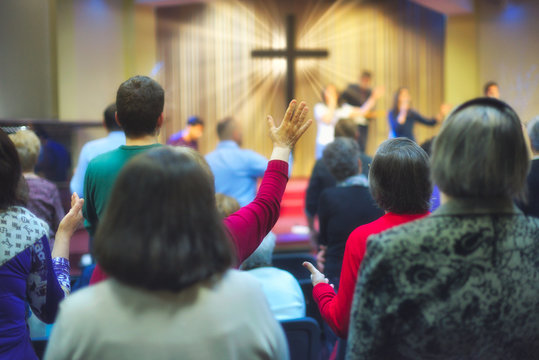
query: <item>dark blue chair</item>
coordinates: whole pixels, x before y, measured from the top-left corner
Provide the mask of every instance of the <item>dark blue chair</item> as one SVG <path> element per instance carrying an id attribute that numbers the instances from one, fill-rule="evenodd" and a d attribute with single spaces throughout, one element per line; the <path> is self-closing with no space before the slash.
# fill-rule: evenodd
<path id="1" fill-rule="evenodd" d="M 280 322 L 286 335 L 289 347 L 290 355 L 290 359 L 297 360 L 319 360 L 321 352 L 321 334 L 319 324 L 313 319 L 308 317 L 291 320 L 285 320 Z"/>

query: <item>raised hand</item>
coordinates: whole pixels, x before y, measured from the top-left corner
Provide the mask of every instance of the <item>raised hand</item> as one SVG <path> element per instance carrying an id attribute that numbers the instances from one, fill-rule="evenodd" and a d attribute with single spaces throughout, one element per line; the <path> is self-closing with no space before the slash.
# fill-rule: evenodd
<path id="1" fill-rule="evenodd" d="M 268 115 L 268 121 L 269 135 L 273 143 L 274 147 L 286 148 L 290 150 L 292 149 L 298 140 L 305 132 L 312 123 L 312 119 L 306 119 L 308 108 L 304 102 L 301 102 L 298 107 L 296 100 L 292 100 L 289 105 L 281 122 L 277 127 L 271 115 Z"/>
<path id="2" fill-rule="evenodd" d="M 73 193 L 71 200 L 71 208 L 61 221 L 57 230 L 53 249 L 52 250 L 52 258 L 58 257 L 69 258 L 69 245 L 71 237 L 80 225 L 83 219 L 82 210 L 84 200 L 79 198 L 77 194 Z"/>
<path id="3" fill-rule="evenodd" d="M 320 283 L 329 283 L 329 281 L 325 276 L 325 275 L 316 269 L 316 267 L 309 262 L 304 262 L 301 264 L 311 272 L 311 277 L 312 285 L 315 286 Z"/>

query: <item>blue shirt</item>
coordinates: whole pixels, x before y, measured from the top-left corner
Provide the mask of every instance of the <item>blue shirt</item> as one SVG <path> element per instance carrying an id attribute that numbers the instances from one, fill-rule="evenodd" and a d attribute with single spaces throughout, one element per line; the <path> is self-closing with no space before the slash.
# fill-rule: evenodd
<path id="1" fill-rule="evenodd" d="M 214 175 L 216 192 L 225 194 L 236 199 L 242 207 L 248 204 L 255 198 L 256 190 L 257 178 L 262 177 L 267 167 L 268 160 L 261 155 L 251 150 L 241 149 L 234 141 L 228 140 L 220 142 L 214 151 L 210 153 L 205 157 Z"/>
<path id="2" fill-rule="evenodd" d="M 74 174 L 71 180 L 70 185 L 71 193 L 76 192 L 79 197 L 84 197 L 83 190 L 86 170 L 90 161 L 97 156 L 115 149 L 122 145 L 125 145 L 126 141 L 125 135 L 123 131 L 114 131 L 109 133 L 107 137 L 102 138 L 91 141 L 85 144 L 82 148 L 79 156 L 79 160 Z"/>

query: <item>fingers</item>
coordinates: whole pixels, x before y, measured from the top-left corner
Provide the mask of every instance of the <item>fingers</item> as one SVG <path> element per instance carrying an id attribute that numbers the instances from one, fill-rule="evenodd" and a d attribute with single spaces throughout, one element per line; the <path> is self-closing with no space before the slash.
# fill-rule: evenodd
<path id="1" fill-rule="evenodd" d="M 301 264 L 310 271 L 312 275 L 319 273 L 319 271 L 309 262 L 306 261 Z"/>
<path id="2" fill-rule="evenodd" d="M 283 119 L 282 123 L 289 122 L 290 122 L 294 113 L 295 108 L 296 109 L 297 102 L 294 98 L 289 104 L 284 116 Z"/>

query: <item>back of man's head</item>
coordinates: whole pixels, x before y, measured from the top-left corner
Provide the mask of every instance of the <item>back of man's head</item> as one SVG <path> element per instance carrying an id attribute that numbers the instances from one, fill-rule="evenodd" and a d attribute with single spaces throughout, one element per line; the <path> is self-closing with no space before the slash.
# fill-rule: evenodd
<path id="1" fill-rule="evenodd" d="M 118 120 L 127 137 L 135 138 L 147 135 L 154 135 L 158 127 L 158 120 L 163 111 L 164 103 L 164 90 L 156 81 L 146 76 L 134 76 L 121 84 L 117 92 L 116 103 Z"/>
<path id="2" fill-rule="evenodd" d="M 104 123 L 106 128 L 109 132 L 112 131 L 117 131 L 122 129 L 120 127 L 116 121 L 115 117 L 116 113 L 116 104 L 114 103 L 112 104 L 111 104 L 105 109 L 104 114 Z"/>
<path id="3" fill-rule="evenodd" d="M 217 127 L 217 134 L 220 140 L 233 140 L 236 124 L 234 118 L 230 117 L 228 117 L 218 122 Z"/>

